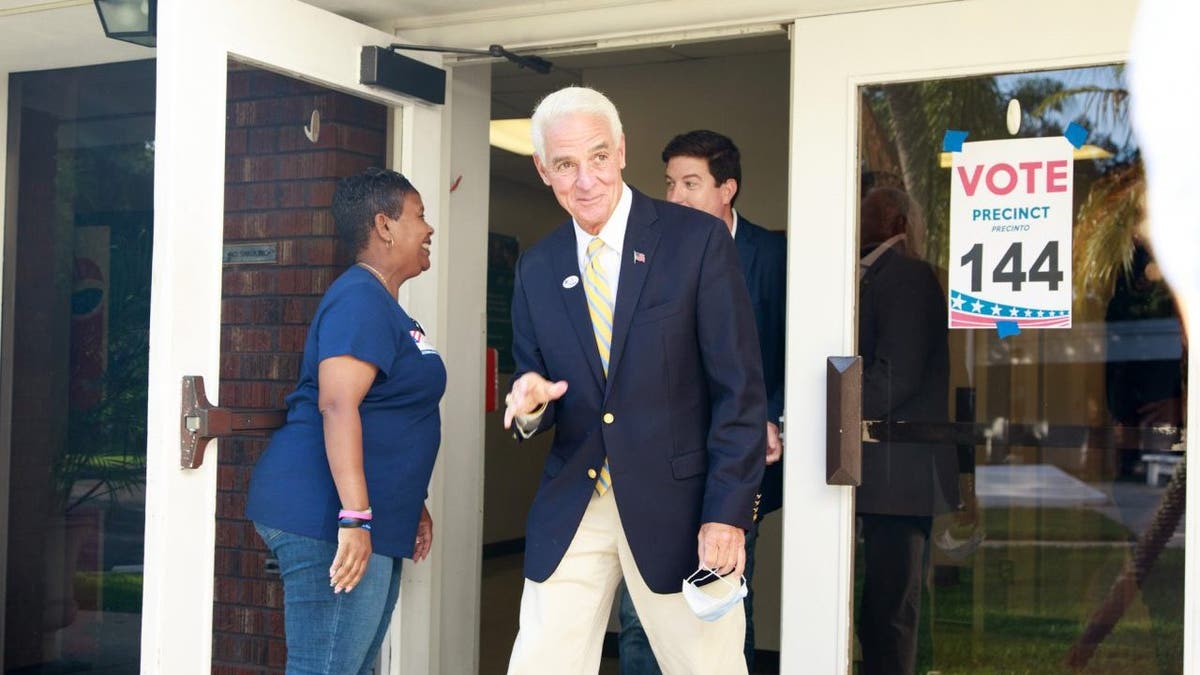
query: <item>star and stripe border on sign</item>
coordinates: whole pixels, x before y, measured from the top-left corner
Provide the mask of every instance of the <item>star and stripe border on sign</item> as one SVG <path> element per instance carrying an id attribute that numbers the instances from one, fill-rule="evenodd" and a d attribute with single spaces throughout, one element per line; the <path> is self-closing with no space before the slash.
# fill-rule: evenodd
<path id="1" fill-rule="evenodd" d="M 1072 317 L 1069 309 L 1048 309 L 993 302 L 957 291 L 952 291 L 949 303 L 951 327 L 994 327 L 998 321 L 1015 323 L 1021 328 L 1047 328 L 1070 327 Z"/>

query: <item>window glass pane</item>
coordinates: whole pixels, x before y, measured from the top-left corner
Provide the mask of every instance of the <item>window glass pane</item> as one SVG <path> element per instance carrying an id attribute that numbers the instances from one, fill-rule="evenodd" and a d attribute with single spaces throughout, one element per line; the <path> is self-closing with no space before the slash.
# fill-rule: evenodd
<path id="1" fill-rule="evenodd" d="M 859 344 L 866 366 L 864 417 L 879 420 L 878 442 L 864 445 L 864 486 L 858 489 L 859 533 L 856 615 L 860 672 L 904 672 L 908 660 L 915 672 L 970 673 L 1065 672 L 1086 666 L 1088 672 L 1176 673 L 1182 670 L 1183 588 L 1183 389 L 1187 365 L 1178 314 L 1145 239 L 1144 178 L 1138 146 L 1130 128 L 1128 90 L 1122 65 L 868 86 L 861 89 L 860 167 L 862 180 Z M 1072 122 L 1090 131 L 1085 145 L 1074 152 L 1072 251 L 1057 262 L 1072 271 L 1071 329 L 1026 330 L 1003 338 L 995 327 L 948 331 L 947 269 L 971 263 L 949 253 L 950 157 L 942 152 L 946 130 L 969 130 L 968 141 L 1060 136 Z M 1038 268 L 1034 251 L 1022 261 L 999 271 L 1008 274 Z M 884 670 L 870 670 L 877 657 L 887 664 Z M 1020 105 L 1019 117 L 1009 113 L 1013 99 Z"/>
<path id="2" fill-rule="evenodd" d="M 12 349 L 3 356 L 12 369 L 13 392 L 9 486 L 4 667 L 8 673 L 139 672 L 144 530 L 148 339 L 153 213 L 155 62 L 138 62 L 14 75 L 9 82 L 16 123 L 10 143 L 19 144 L 15 256 L 5 262 L 14 266 Z"/>

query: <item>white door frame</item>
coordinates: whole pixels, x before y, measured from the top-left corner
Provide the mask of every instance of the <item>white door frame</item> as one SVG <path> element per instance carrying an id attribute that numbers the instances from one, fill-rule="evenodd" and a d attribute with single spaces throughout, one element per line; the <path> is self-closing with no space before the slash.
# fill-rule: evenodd
<path id="1" fill-rule="evenodd" d="M 361 46 L 390 44 L 394 36 L 293 0 L 160 0 L 158 20 L 154 254 L 151 308 L 144 599 L 142 634 L 142 673 L 210 673 L 212 633 L 217 448 L 211 448 L 203 466 L 195 471 L 179 469 L 180 382 L 183 375 L 205 375 L 210 395 L 217 393 L 224 207 L 227 62 L 231 58 L 393 106 L 393 147 L 389 155 L 422 191 L 431 222 L 439 223 L 446 209 L 442 156 L 442 109 L 358 84 Z M 401 602 L 412 612 L 429 616 L 435 604 L 436 576 L 430 564 L 407 576 Z M 410 296 L 425 298 L 420 311 L 436 340 L 448 324 L 437 279 L 422 279 L 409 287 Z M 429 657 L 437 651 L 435 628 L 401 640 L 418 662 L 404 672 L 430 672 Z M 449 248 L 435 246 L 434 265 L 445 263 Z M 437 65 L 441 59 L 429 54 L 424 59 Z"/>
<path id="2" fill-rule="evenodd" d="M 803 19 L 794 23 L 789 220 L 789 316 L 814 316 L 816 329 L 789 331 L 786 393 L 788 460 L 785 479 L 784 590 L 781 643 L 788 646 L 781 658 L 782 673 L 847 673 L 850 669 L 853 529 L 853 500 L 851 488 L 825 486 L 825 357 L 855 353 L 856 318 L 859 85 L 1108 63 L 1126 60 L 1136 6 L 1135 0 L 1055 0 L 975 0 Z M 1198 646 L 1200 596 L 1186 592 L 1184 672 L 1191 672 Z M 1200 573 L 1200 556 L 1187 556 L 1187 579 Z M 1200 528 L 1188 527 L 1187 548 L 1200 546 Z M 1192 396 L 1189 419 L 1200 419 L 1200 403 Z"/>

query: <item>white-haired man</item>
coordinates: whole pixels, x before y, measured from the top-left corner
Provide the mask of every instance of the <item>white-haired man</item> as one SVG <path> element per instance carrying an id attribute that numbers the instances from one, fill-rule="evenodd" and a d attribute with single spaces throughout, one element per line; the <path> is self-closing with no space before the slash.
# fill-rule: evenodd
<path id="1" fill-rule="evenodd" d="M 589 88 L 569 87 L 545 97 L 532 117 L 537 172 L 571 218 L 525 253 L 517 265 L 512 314 L 517 375 L 507 399 L 505 426 L 515 422 L 521 438 L 554 428 L 555 437 L 527 523 L 524 589 L 519 630 L 509 667 L 510 674 L 597 672 L 604 632 L 616 586 L 623 576 L 664 673 L 728 675 L 747 672 L 743 656 L 744 534 L 754 521 L 765 458 L 765 394 L 754 316 L 733 242 L 721 220 L 696 210 L 652 199 L 624 185 L 625 143 L 616 109 L 605 96 Z M 688 583 L 699 566 L 729 576 L 699 588 Z"/>

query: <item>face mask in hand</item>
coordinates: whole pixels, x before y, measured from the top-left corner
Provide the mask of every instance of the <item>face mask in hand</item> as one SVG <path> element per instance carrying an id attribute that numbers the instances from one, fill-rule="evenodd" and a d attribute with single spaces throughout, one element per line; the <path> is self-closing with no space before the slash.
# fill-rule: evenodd
<path id="1" fill-rule="evenodd" d="M 740 584 L 736 585 L 728 579 L 717 574 L 715 570 L 709 569 L 702 566 L 682 582 L 682 593 L 688 605 L 695 615 L 702 620 L 711 622 L 719 619 L 746 597 L 748 591 L 744 576 L 740 579 Z M 723 583 L 730 588 L 723 597 L 713 597 L 696 585 L 696 581 L 701 581 L 709 577 L 717 578 L 717 583 Z"/>

